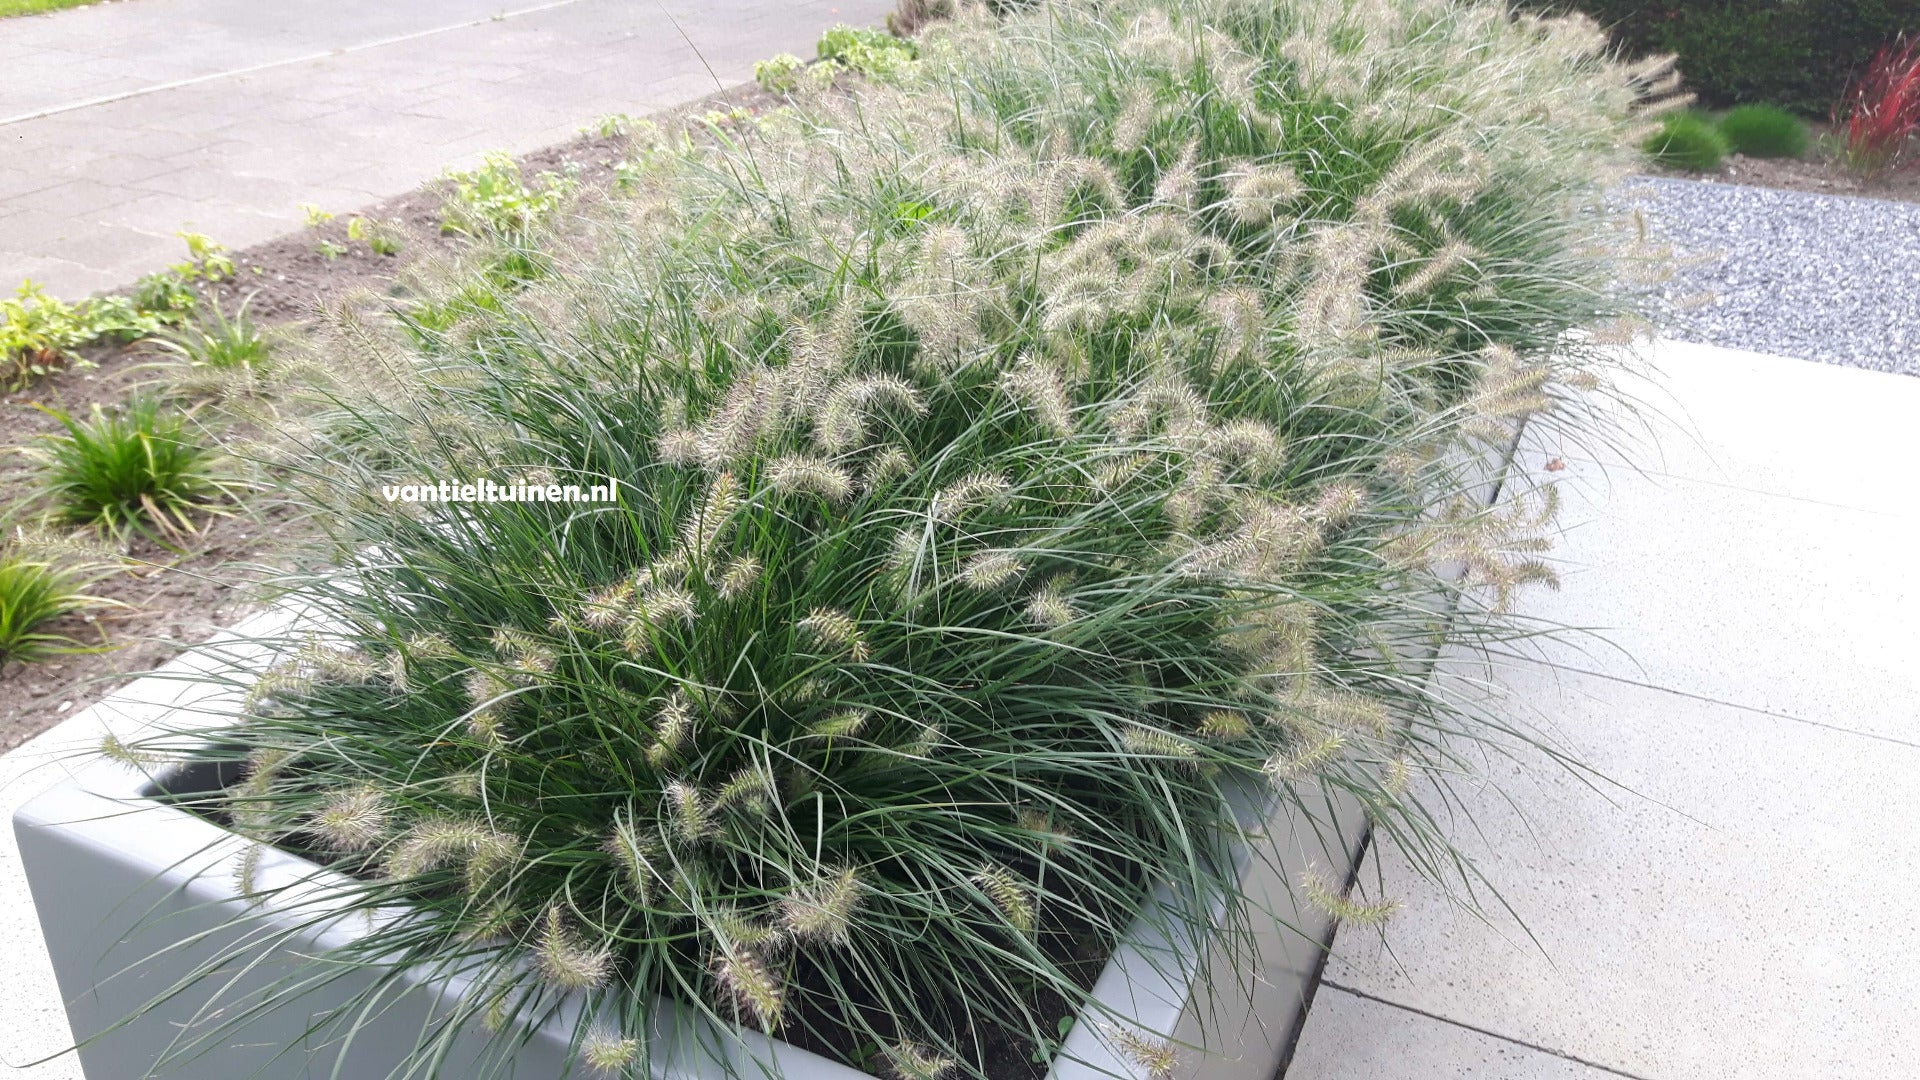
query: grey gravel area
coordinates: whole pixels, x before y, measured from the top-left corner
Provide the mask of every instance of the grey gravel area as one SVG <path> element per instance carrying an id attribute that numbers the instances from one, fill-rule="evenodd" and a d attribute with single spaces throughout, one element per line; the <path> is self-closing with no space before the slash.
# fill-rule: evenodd
<path id="1" fill-rule="evenodd" d="M 1642 177 L 1629 182 L 1627 195 L 1644 208 L 1650 224 L 1682 257 L 1677 275 L 1661 287 L 1666 303 L 1660 330 L 1670 338 L 1920 376 L 1920 205 L 1679 179 Z"/>

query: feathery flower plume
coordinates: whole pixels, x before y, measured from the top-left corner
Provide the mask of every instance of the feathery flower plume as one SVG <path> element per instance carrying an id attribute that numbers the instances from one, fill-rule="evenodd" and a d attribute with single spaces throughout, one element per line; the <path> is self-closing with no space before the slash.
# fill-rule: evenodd
<path id="1" fill-rule="evenodd" d="M 1316 499 L 1311 512 L 1313 516 L 1330 525 L 1339 525 L 1350 519 L 1364 508 L 1367 498 L 1366 489 L 1357 484 L 1346 482 L 1327 484 Z"/>
<path id="2" fill-rule="evenodd" d="M 712 806 L 717 811 L 737 807 L 755 815 L 764 816 L 771 812 L 777 795 L 777 785 L 762 765 L 754 764 L 738 769 L 717 789 Z"/>
<path id="3" fill-rule="evenodd" d="M 1021 807 L 1016 811 L 1015 822 L 1018 827 L 1035 835 L 1043 847 L 1052 848 L 1063 845 L 1073 840 L 1075 835 L 1071 829 L 1059 823 L 1049 814 L 1031 807 Z"/>
<path id="4" fill-rule="evenodd" d="M 877 409 L 884 408 L 918 417 L 926 414 L 927 408 L 918 389 L 904 380 L 889 374 L 844 381 L 834 388 L 816 415 L 814 437 L 815 443 L 827 454 L 839 454 L 854 449 L 865 441 L 869 415 Z"/>
<path id="5" fill-rule="evenodd" d="M 167 759 L 162 755 L 136 748 L 126 742 L 118 735 L 110 732 L 102 738 L 97 751 L 107 759 L 132 768 L 144 770 L 163 764 Z"/>
<path id="6" fill-rule="evenodd" d="M 467 728 L 470 735 L 478 741 L 491 745 L 498 745 L 505 740 L 505 724 L 513 699 L 509 696 L 515 688 L 513 684 L 491 670 L 472 669 L 465 680 L 464 686 L 469 705 Z"/>
<path id="7" fill-rule="evenodd" d="M 1271 756 L 1262 768 L 1276 783 L 1303 779 L 1315 773 L 1322 767 L 1336 759 L 1344 748 L 1345 740 L 1339 732 L 1327 732 L 1315 740 L 1301 743 L 1292 752 L 1280 751 Z"/>
<path id="8" fill-rule="evenodd" d="M 694 785 L 682 780 L 677 780 L 664 787 L 663 796 L 669 830 L 674 839 L 683 846 L 693 846 L 711 837 L 716 829 L 706 797 Z"/>
<path id="9" fill-rule="evenodd" d="M 843 612 L 828 608 L 815 608 L 795 625 L 809 641 L 842 655 L 856 663 L 863 662 L 868 656 L 869 650 L 856 622 Z"/>
<path id="10" fill-rule="evenodd" d="M 623 1071 L 638 1062 L 642 1048 L 640 1040 L 597 1028 L 588 1033 L 582 1044 L 582 1060 L 593 1070 L 606 1073 L 615 1073 Z"/>
<path id="11" fill-rule="evenodd" d="M 656 767 L 662 766 L 687 745 L 694 733 L 696 719 L 691 702 L 683 689 L 675 689 L 666 699 L 655 716 L 654 725 L 656 741 L 647 751 L 647 759 Z"/>
<path id="12" fill-rule="evenodd" d="M 1131 754 L 1163 760 L 1184 767 L 1193 767 L 1199 763 L 1199 753 L 1190 742 L 1165 730 L 1139 725 L 1129 725 L 1120 732 L 1119 741 L 1122 748 Z"/>
<path id="13" fill-rule="evenodd" d="M 1394 288 L 1395 294 L 1403 297 L 1428 293 L 1465 266 L 1469 266 L 1478 253 L 1471 245 L 1457 239 L 1449 239 L 1433 252 L 1417 270 L 1400 281 Z"/>
<path id="14" fill-rule="evenodd" d="M 1268 321 L 1264 297 L 1259 290 L 1251 288 L 1233 288 L 1219 291 L 1207 298 L 1204 307 L 1207 318 L 1221 330 L 1215 367 L 1217 373 L 1222 359 L 1229 364 L 1259 361 L 1267 345 Z"/>
<path id="15" fill-rule="evenodd" d="M 697 467 L 705 462 L 705 453 L 700 435 L 691 429 L 682 428 L 663 432 L 656 441 L 656 454 L 663 463 L 679 467 Z"/>
<path id="16" fill-rule="evenodd" d="M 1198 141 L 1190 141 L 1173 164 L 1161 172 L 1155 183 L 1152 198 L 1154 204 L 1175 207 L 1182 210 L 1192 210 L 1199 179 L 1196 164 Z"/>
<path id="17" fill-rule="evenodd" d="M 681 529 L 684 548 L 694 559 L 708 559 L 723 539 L 741 502 L 738 482 L 732 472 L 722 472 L 710 483 L 705 497 Z"/>
<path id="18" fill-rule="evenodd" d="M 981 552 L 966 560 L 959 573 L 959 579 L 967 588 L 980 592 L 989 592 L 1003 588 L 1018 580 L 1025 571 L 1025 564 L 1014 552 L 1002 550 Z"/>
<path id="19" fill-rule="evenodd" d="M 996 863 L 988 863 L 970 879 L 981 889 L 1009 926 L 1022 935 L 1030 934 L 1037 924 L 1037 911 L 1028 886 L 1009 869 Z"/>
<path id="20" fill-rule="evenodd" d="M 846 471 L 821 459 L 802 455 L 789 455 L 773 460 L 769 470 L 769 482 L 773 490 L 783 495 L 809 495 L 835 503 L 845 502 L 852 494 L 855 486 Z"/>
<path id="21" fill-rule="evenodd" d="M 654 867 L 653 858 L 657 854 L 653 842 L 641 834 L 635 822 L 635 815 L 630 807 L 616 813 L 613 827 L 602 846 L 604 851 L 614 858 L 623 879 L 643 903 L 649 903 L 654 895 L 658 872 Z"/>
<path id="22" fill-rule="evenodd" d="M 870 492 L 878 489 L 894 479 L 909 474 L 912 470 L 912 462 L 905 450 L 895 445 L 886 445 L 875 450 L 861 473 L 861 482 L 863 489 Z"/>
<path id="23" fill-rule="evenodd" d="M 859 736 L 865 728 L 871 716 L 870 710 L 850 708 L 837 711 L 811 725 L 808 730 L 811 735 L 823 738 L 854 738 Z"/>
<path id="24" fill-rule="evenodd" d="M 749 1015 L 765 1030 L 770 1031 L 777 1027 L 785 1005 L 785 985 L 760 954 L 745 946 L 723 946 L 713 960 L 713 973 L 717 984 L 728 996 L 739 1014 Z"/>
<path id="25" fill-rule="evenodd" d="M 313 815 L 309 826 L 326 844 L 337 851 L 360 852 L 373 848 L 386 833 L 391 814 L 388 800 L 380 791 L 369 786 L 361 786 L 332 794 Z"/>
<path id="26" fill-rule="evenodd" d="M 1065 579 L 1061 576 L 1054 576 L 1033 593 L 1026 606 L 1026 615 L 1033 622 L 1044 629 L 1056 629 L 1074 621 L 1083 614 L 1068 600 L 1065 591 Z"/>
<path id="27" fill-rule="evenodd" d="M 713 587 L 722 599 L 735 600 L 747 595 L 759 581 L 762 571 L 761 561 L 750 553 L 732 558 L 726 563 Z"/>
<path id="28" fill-rule="evenodd" d="M 933 512 L 935 519 L 945 523 L 955 522 L 972 510 L 996 504 L 1007 496 L 1013 487 L 1004 477 L 983 472 L 975 472 L 949 485 L 938 492 L 933 499 Z"/>
<path id="29" fill-rule="evenodd" d="M 958 1064 L 952 1059 L 939 1054 L 930 1048 L 914 1042 L 903 1040 L 886 1049 L 889 1071 L 894 1080 L 943 1080 Z"/>
<path id="30" fill-rule="evenodd" d="M 414 824 L 387 855 L 384 868 L 387 878 L 403 882 L 455 864 L 480 865 L 489 873 L 512 861 L 519 848 L 514 839 L 481 822 L 463 818 L 431 817 Z"/>
<path id="31" fill-rule="evenodd" d="M 527 675 L 537 675 L 551 672 L 556 658 L 552 648 L 537 641 L 525 632 L 509 627 L 495 628 L 490 638 L 490 644 L 496 655 L 517 672 Z"/>
<path id="32" fill-rule="evenodd" d="M 1149 1080 L 1172 1080 L 1178 1064 L 1176 1050 L 1172 1042 L 1151 1037 L 1130 1029 L 1122 1029 L 1107 1025 L 1109 1036 L 1114 1046 L 1128 1060 L 1146 1070 Z"/>
<path id="33" fill-rule="evenodd" d="M 1245 225 L 1258 227 L 1271 224 L 1280 217 L 1287 207 L 1306 193 L 1305 185 L 1291 166 L 1282 161 L 1249 166 L 1233 178 L 1228 188 L 1227 209 L 1234 219 Z"/>
<path id="34" fill-rule="evenodd" d="M 1347 895 L 1335 884 L 1320 874 L 1316 868 L 1310 867 L 1300 878 L 1301 892 L 1313 906 L 1341 921 L 1363 925 L 1377 925 L 1391 918 L 1403 905 L 1397 899 L 1370 903 L 1356 900 Z"/>
<path id="35" fill-rule="evenodd" d="M 1278 434 L 1271 425 L 1253 418 L 1240 418 L 1209 430 L 1206 439 L 1209 450 L 1218 457 L 1260 476 L 1270 474 L 1282 466 L 1286 459 L 1286 450 Z"/>
<path id="36" fill-rule="evenodd" d="M 1073 432 L 1072 411 L 1065 382 L 1059 374 L 1028 358 L 1003 375 L 999 384 L 1002 391 L 1021 405 L 1042 430 L 1053 437 L 1066 437 Z"/>
<path id="37" fill-rule="evenodd" d="M 244 897 L 252 897 L 258 890 L 258 873 L 261 856 L 266 849 L 264 844 L 257 842 L 249 842 L 236 862 L 234 873 L 234 883 L 236 891 Z"/>
<path id="38" fill-rule="evenodd" d="M 848 943 L 854 914 L 860 903 L 862 886 L 853 868 L 845 868 L 837 874 L 797 885 L 780 901 L 780 920 L 785 929 L 799 940 L 842 946 Z"/>
<path id="39" fill-rule="evenodd" d="M 1208 713 L 1202 718 L 1199 727 L 1200 732 L 1207 737 L 1224 740 L 1244 738 L 1252 733 L 1253 726 L 1244 713 L 1234 710 L 1216 710 Z"/>
<path id="40" fill-rule="evenodd" d="M 532 964 L 539 977 L 553 987 L 565 991 L 594 989 L 606 984 L 613 975 L 613 960 L 608 947 L 587 942 L 567 926 L 560 906 L 556 904 L 547 907 L 531 955 Z"/>
<path id="41" fill-rule="evenodd" d="M 603 632 L 612 630 L 623 624 L 630 616 L 629 607 L 635 590 L 632 581 L 622 580 L 589 594 L 582 602 L 580 620 L 586 627 Z"/>

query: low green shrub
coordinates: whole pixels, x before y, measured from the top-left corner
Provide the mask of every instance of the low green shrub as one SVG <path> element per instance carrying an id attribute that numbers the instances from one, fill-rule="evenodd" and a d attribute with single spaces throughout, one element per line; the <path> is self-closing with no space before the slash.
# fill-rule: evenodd
<path id="1" fill-rule="evenodd" d="M 444 178 L 449 188 L 442 206 L 442 231 L 479 237 L 524 235 L 543 223 L 575 186 L 571 178 L 552 172 L 543 172 L 530 184 L 511 155 L 495 152 L 486 155 L 481 166 L 473 170 L 449 172 Z"/>
<path id="2" fill-rule="evenodd" d="M 1238 890 L 1236 805 L 1250 797 L 1295 807 L 1311 831 L 1335 797 L 1359 799 L 1377 830 L 1428 869 L 1457 865 L 1421 792 L 1466 764 L 1462 740 L 1509 738 L 1421 677 L 1444 610 L 1463 648 L 1526 633 L 1502 615 L 1515 588 L 1554 577 L 1541 555 L 1553 500 L 1512 477 L 1492 510 L 1475 500 L 1520 420 L 1579 428 L 1587 394 L 1604 387 L 1632 300 L 1613 280 L 1636 235 L 1606 192 L 1636 161 L 1635 85 L 1590 28 L 1444 0 L 1386 0 L 1355 21 L 1344 5 L 1246 0 L 1064 0 L 999 23 L 970 16 L 932 29 L 912 66 L 849 93 L 804 94 L 771 120 L 667 141 L 643 158 L 626 193 L 544 245 L 551 269 L 512 289 L 486 278 L 446 286 L 466 309 L 408 339 L 352 311 L 335 325 L 330 408 L 297 452 L 303 503 L 331 527 L 339 568 L 307 577 L 295 595 L 324 628 L 252 681 L 235 727 L 144 740 L 127 759 L 173 751 L 238 767 L 243 779 L 203 803 L 255 845 L 292 844 L 343 875 L 325 900 L 368 913 L 367 935 L 314 961 L 318 970 L 470 967 L 478 988 L 420 1034 L 414 1076 L 459 1032 L 494 1031 L 503 1051 L 572 994 L 580 1063 L 646 1076 L 663 994 L 709 1025 L 769 1031 L 881 1073 L 991 1076 L 979 1035 L 1048 1046 L 1087 997 L 1083 957 L 1101 958 L 1137 916 L 1183 931 L 1192 913 L 1223 905 L 1212 944 L 1251 971 L 1252 929 L 1279 914 Z M 452 480 L 619 486 L 603 503 L 401 501 L 406 489 Z M 393 984 L 379 978 L 312 1039 L 348 1038 Z M 255 877 L 240 858 L 241 889 L 297 924 L 308 900 Z M 1301 894 L 1358 919 L 1385 915 L 1315 880 Z M 221 1043 L 229 1018 L 214 1017 L 175 1044 L 181 1060 Z M 266 1008 L 312 984 L 305 968 L 260 991 Z M 250 954 L 271 948 L 279 921 L 239 933 Z M 1171 889 L 1181 911 L 1141 905 L 1153 886 Z"/>
<path id="3" fill-rule="evenodd" d="M 1660 129 L 1646 138 L 1642 145 L 1645 154 L 1655 163 L 1672 168 L 1697 172 L 1713 171 L 1719 167 L 1730 148 L 1728 139 L 1710 118 L 1691 112 L 1675 112 L 1663 117 Z"/>
<path id="4" fill-rule="evenodd" d="M 25 281 L 11 298 L 0 298 L 0 383 L 14 390 L 43 375 L 76 364 L 88 364 L 73 351 L 103 340 L 129 341 L 157 331 L 164 325 L 160 318 L 142 311 L 126 297 L 106 296 L 69 304 L 49 296 L 33 281 Z"/>
<path id="5" fill-rule="evenodd" d="M 754 76 L 759 86 L 768 93 L 787 94 L 799 88 L 807 66 L 805 62 L 796 56 L 784 53 L 755 63 Z"/>
<path id="6" fill-rule="evenodd" d="M 45 437 L 41 445 L 31 449 L 42 462 L 41 496 L 60 523 L 93 527 L 118 537 L 133 532 L 174 537 L 195 531 L 194 514 L 213 510 L 229 487 L 214 468 L 214 455 L 189 434 L 186 414 L 165 408 L 153 398 L 137 397 L 111 413 L 96 406 L 90 418 L 79 420 L 59 410 L 40 407 L 61 424 L 64 433 Z"/>
<path id="7" fill-rule="evenodd" d="M 94 649 L 69 635 L 51 632 L 46 626 L 63 616 L 113 603 L 85 592 L 92 575 L 22 551 L 16 544 L 0 549 L 0 663 L 37 661 L 55 655 Z"/>
<path id="8" fill-rule="evenodd" d="M 829 61 L 869 77 L 887 79 L 903 73 L 915 60 L 918 51 L 912 41 L 897 37 L 883 30 L 839 25 L 827 31 L 818 42 L 817 55 L 822 62 Z"/>
<path id="9" fill-rule="evenodd" d="M 1731 150 L 1751 157 L 1768 158 L 1800 158 L 1807 152 L 1809 137 L 1805 123 L 1785 110 L 1770 105 L 1744 105 L 1733 108 L 1720 118 L 1718 126 Z"/>

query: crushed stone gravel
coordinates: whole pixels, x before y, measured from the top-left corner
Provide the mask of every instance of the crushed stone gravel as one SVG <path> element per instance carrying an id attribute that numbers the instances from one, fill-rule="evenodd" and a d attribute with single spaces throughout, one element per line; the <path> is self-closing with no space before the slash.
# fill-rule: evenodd
<path id="1" fill-rule="evenodd" d="M 1635 177 L 1624 186 L 1622 194 L 1644 210 L 1651 231 L 1672 246 L 1681 263 L 1676 275 L 1662 285 L 1661 333 L 1666 337 L 1870 369 L 1920 375 L 1920 204 L 1659 177 Z"/>

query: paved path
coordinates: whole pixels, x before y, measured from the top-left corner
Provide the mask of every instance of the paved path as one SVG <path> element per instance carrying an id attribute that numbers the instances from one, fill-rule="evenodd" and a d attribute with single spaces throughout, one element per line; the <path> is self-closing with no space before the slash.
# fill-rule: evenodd
<path id="1" fill-rule="evenodd" d="M 1920 379 L 1678 344 L 1660 350 L 1668 393 L 1649 393 L 1649 404 L 1674 419 L 1655 425 L 1659 450 L 1630 450 L 1639 472 L 1613 455 L 1537 441 L 1524 456 L 1536 468 L 1558 456 L 1566 462 L 1562 591 L 1529 597 L 1526 613 L 1560 624 L 1602 629 L 1618 649 L 1553 647 L 1543 658 L 1503 664 L 1504 712 L 1536 723 L 1621 787 L 1592 788 L 1534 756 L 1487 764 L 1490 786 L 1460 791 L 1477 830 L 1456 819 L 1450 834 L 1473 855 L 1523 919 L 1479 919 L 1452 906 L 1392 852 L 1376 852 L 1359 876 L 1408 904 L 1382 931 L 1343 930 L 1287 1080 L 1801 1080 L 1865 1080 L 1914 1075 L 1920 1048 L 1920 927 L 1913 916 L 1920 850 L 1920 634 L 1920 571 L 1910 554 L 1920 522 L 1911 470 L 1920 456 Z"/>
<path id="2" fill-rule="evenodd" d="M 236 249 L 299 228 L 301 202 L 341 211 L 394 195 L 493 148 L 522 152 L 562 140 L 601 115 L 654 111 L 751 78 L 752 62 L 782 51 L 808 55 L 820 32 L 837 21 L 876 24 L 894 4 L 889 0 L 124 0 L 42 16 L 0 20 L 0 289 L 31 276 L 57 295 L 76 296 L 121 285 L 180 257 L 175 231 L 188 226 Z"/>

